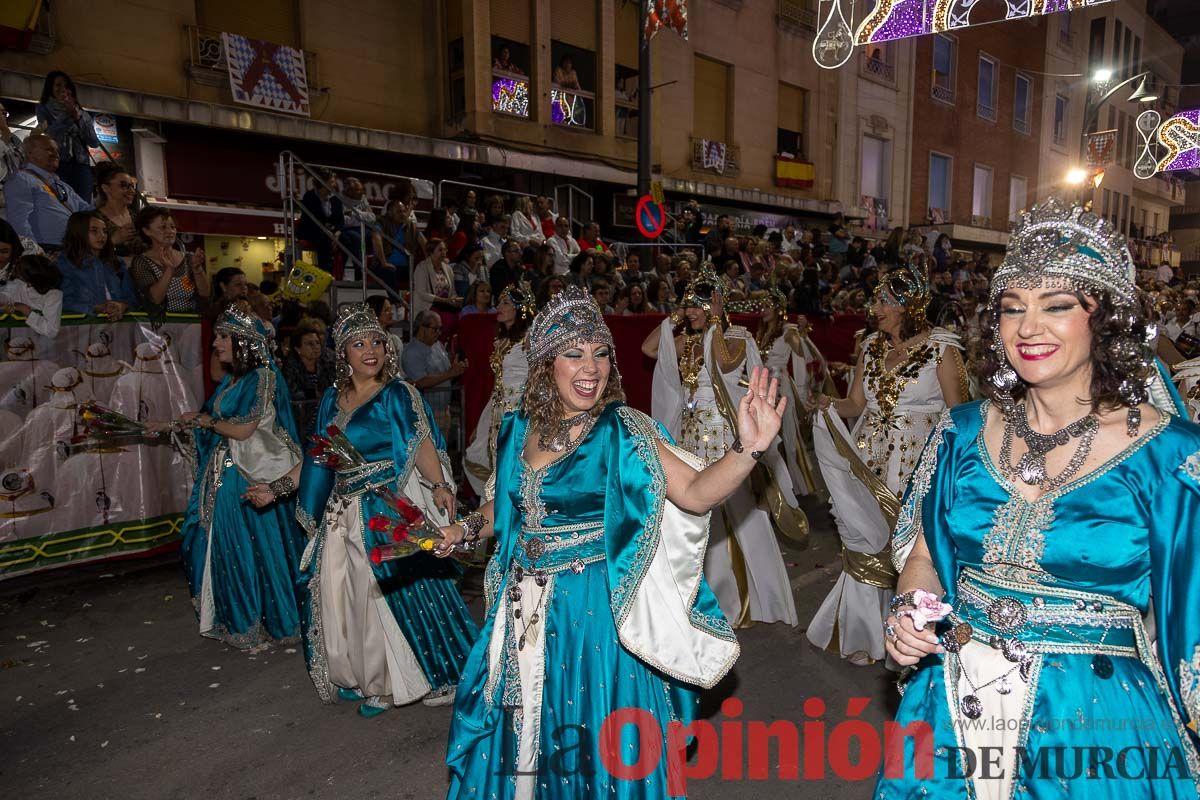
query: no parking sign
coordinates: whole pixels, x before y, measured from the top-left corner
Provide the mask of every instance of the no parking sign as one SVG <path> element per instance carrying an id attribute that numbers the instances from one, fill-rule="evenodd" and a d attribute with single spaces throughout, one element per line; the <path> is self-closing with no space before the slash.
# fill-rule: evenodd
<path id="1" fill-rule="evenodd" d="M 645 195 L 640 198 L 635 209 L 635 219 L 637 227 L 644 237 L 651 239 L 657 238 L 665 230 L 666 214 L 661 205 L 654 201 L 652 195 Z"/>

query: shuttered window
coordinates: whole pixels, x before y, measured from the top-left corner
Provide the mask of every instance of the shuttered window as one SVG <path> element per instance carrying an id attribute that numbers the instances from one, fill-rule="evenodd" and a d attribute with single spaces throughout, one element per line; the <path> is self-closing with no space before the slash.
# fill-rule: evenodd
<path id="1" fill-rule="evenodd" d="M 728 142 L 727 134 L 729 67 L 719 62 L 697 55 L 694 59 L 694 111 L 693 136 L 714 141 Z"/>
<path id="2" fill-rule="evenodd" d="M 785 84 L 780 83 L 778 87 L 778 105 L 779 111 L 778 128 L 800 133 L 805 131 L 804 123 L 805 115 L 805 90 Z"/>
<path id="3" fill-rule="evenodd" d="M 249 2 L 242 0 L 196 0 L 197 23 L 200 27 L 214 31 L 234 33 L 278 44 L 300 47 L 296 0 L 256 0 Z"/>
<path id="4" fill-rule="evenodd" d="M 531 11 L 530 6 L 530 0 L 490 0 L 491 32 L 493 36 L 524 44 L 530 44 Z M 461 4 L 451 4 L 460 6 L 459 14 L 461 15 Z"/>
<path id="5" fill-rule="evenodd" d="M 595 50 L 597 33 L 597 9 L 596 0 L 553 0 L 551 15 L 551 27 L 552 39 L 586 50 Z"/>

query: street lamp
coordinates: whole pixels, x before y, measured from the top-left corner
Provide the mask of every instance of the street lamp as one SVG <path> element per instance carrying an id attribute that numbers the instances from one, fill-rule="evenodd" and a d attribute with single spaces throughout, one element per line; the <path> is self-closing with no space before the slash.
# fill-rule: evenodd
<path id="1" fill-rule="evenodd" d="M 1148 88 L 1148 80 L 1151 76 L 1150 71 L 1142 71 L 1110 87 L 1108 85 L 1112 78 L 1112 70 L 1102 69 L 1094 73 L 1093 80 L 1097 85 L 1097 92 L 1103 92 L 1099 97 L 1094 97 L 1089 85 L 1081 134 L 1079 155 L 1082 163 L 1087 163 L 1087 139 L 1089 131 L 1097 122 L 1101 108 L 1107 102 L 1123 87 L 1137 82 L 1134 92 L 1128 97 L 1128 102 L 1151 103 L 1158 99 L 1158 94 Z"/>
<path id="2" fill-rule="evenodd" d="M 1076 167 L 1069 170 L 1065 177 L 1066 182 L 1070 185 L 1079 187 L 1083 185 L 1088 176 L 1088 172 L 1084 169 Z"/>

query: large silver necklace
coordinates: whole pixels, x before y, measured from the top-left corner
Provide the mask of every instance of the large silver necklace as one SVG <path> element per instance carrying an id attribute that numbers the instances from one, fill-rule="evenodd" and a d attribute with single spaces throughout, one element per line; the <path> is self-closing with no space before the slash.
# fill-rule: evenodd
<path id="1" fill-rule="evenodd" d="M 1000 453 L 1001 468 L 1010 479 L 1019 479 L 1029 485 L 1035 485 L 1047 492 L 1062 486 L 1078 472 L 1089 454 L 1100 425 L 1095 414 L 1089 414 L 1050 434 L 1043 434 L 1030 429 L 1025 406 L 1022 402 L 1006 414 Z M 1080 440 L 1075 451 L 1063 471 L 1051 478 L 1048 474 L 1046 464 L 1047 455 L 1055 449 L 1068 444 L 1073 439 Z M 1028 451 L 1013 465 L 1011 456 L 1014 436 L 1023 439 Z"/>
<path id="2" fill-rule="evenodd" d="M 583 412 L 577 415 L 558 421 L 551 431 L 542 430 L 539 434 L 537 444 L 539 449 L 545 452 L 559 453 L 565 450 L 571 442 L 570 431 L 573 427 L 582 423 L 583 427 L 579 438 L 585 437 L 594 423 L 594 419 L 589 412 Z"/>

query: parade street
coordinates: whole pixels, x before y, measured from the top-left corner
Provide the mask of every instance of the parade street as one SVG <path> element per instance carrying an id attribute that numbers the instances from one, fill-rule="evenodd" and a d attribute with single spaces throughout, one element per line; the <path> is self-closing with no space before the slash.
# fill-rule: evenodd
<path id="1" fill-rule="evenodd" d="M 24 800 L 222 798 L 339 798 L 439 798 L 445 795 L 446 772 L 443 761 L 451 709 L 411 705 L 370 720 L 360 719 L 353 704 L 321 705 L 307 675 L 299 647 L 245 654 L 199 636 L 186 587 L 175 555 L 62 570 L 0 584 L 0 745 L 0 783 L 6 795 Z M 744 703 L 742 721 L 806 720 L 804 700 L 817 697 L 825 702 L 826 733 L 845 717 L 849 697 L 871 698 L 861 717 L 877 730 L 891 713 L 895 692 L 883 667 L 854 667 L 809 645 L 802 631 L 840 570 L 836 536 L 824 507 L 808 498 L 805 503 L 813 529 L 810 548 L 785 552 L 802 626 L 762 625 L 738 633 L 743 652 L 732 675 L 705 698 L 705 713 L 718 729 L 730 720 L 719 707 L 731 692 Z M 707 779 L 689 782 L 691 798 L 789 797 L 866 799 L 874 781 L 846 782 L 827 767 L 825 780 L 802 780 L 783 783 L 776 778 L 779 761 L 772 744 L 769 781 Z M 473 612 L 481 615 L 477 578 L 466 587 Z"/>

